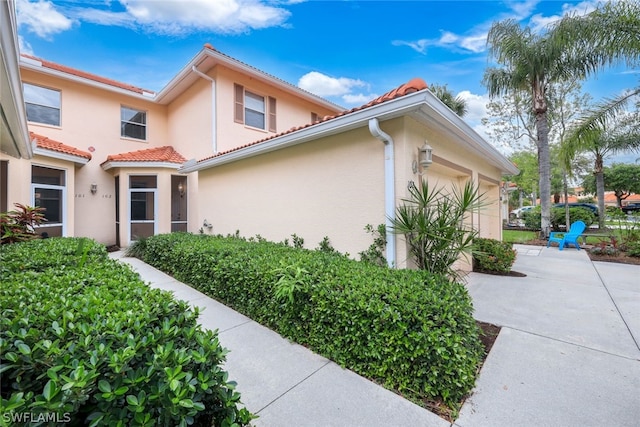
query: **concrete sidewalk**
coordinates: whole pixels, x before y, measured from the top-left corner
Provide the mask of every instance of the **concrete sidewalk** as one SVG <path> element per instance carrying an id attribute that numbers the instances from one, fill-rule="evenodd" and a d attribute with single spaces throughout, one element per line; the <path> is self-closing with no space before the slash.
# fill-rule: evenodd
<path id="1" fill-rule="evenodd" d="M 522 278 L 495 276 L 473 273 L 468 276 L 468 288 L 474 300 L 476 319 L 502 326 L 502 330 L 482 369 L 473 394 L 464 405 L 455 425 L 460 427 L 505 426 L 640 426 L 640 266 L 591 262 L 585 251 L 517 245 L 518 255 L 513 270 L 527 274 Z"/>
<path id="2" fill-rule="evenodd" d="M 584 251 L 516 245 L 518 256 L 513 270 L 527 274 L 522 278 L 495 276 L 473 273 L 467 277 L 469 290 L 474 300 L 476 319 L 502 326 L 502 330 L 482 369 L 473 394 L 465 403 L 454 427 L 545 426 L 640 426 L 640 266 L 599 263 L 592 263 Z M 450 426 L 449 422 L 381 387 L 288 340 L 135 258 L 121 258 L 122 252 L 110 254 L 129 264 L 153 287 L 173 291 L 176 297 L 204 309 L 199 320 L 204 327 L 219 330 L 221 344 L 230 350 L 225 367 L 231 379 L 237 381 L 243 402 L 250 411 L 260 416 L 253 425 L 270 427 L 291 426 Z"/>
<path id="3" fill-rule="evenodd" d="M 299 427 L 390 426 L 410 426 L 443 427 L 450 426 L 449 422 L 362 377 L 299 345 L 294 344 L 272 331 L 135 258 L 123 258 L 121 251 L 109 254 L 132 266 L 140 275 L 142 279 L 153 287 L 173 291 L 176 298 L 204 309 L 199 319 L 204 328 L 219 330 L 219 338 L 222 346 L 230 350 L 225 367 L 229 374 L 229 379 L 237 382 L 245 406 L 260 417 L 251 423 L 256 426 L 275 427 L 295 426 Z"/>

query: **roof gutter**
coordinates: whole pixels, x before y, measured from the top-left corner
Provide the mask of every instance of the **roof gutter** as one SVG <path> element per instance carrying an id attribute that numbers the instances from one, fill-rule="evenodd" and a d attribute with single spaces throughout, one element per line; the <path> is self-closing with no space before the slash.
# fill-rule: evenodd
<path id="1" fill-rule="evenodd" d="M 394 142 L 390 135 L 380 129 L 378 118 L 371 118 L 368 123 L 370 133 L 376 138 L 384 143 L 384 158 L 385 156 L 384 171 L 385 211 L 386 239 L 387 241 L 386 250 L 386 256 L 388 267 L 393 268 L 396 264 L 396 241 L 395 236 L 392 230 L 393 222 L 395 219 L 395 175 L 394 152 Z"/>
<path id="2" fill-rule="evenodd" d="M 211 120 L 212 144 L 213 153 L 214 155 L 218 153 L 217 144 L 217 126 L 216 119 L 217 115 L 216 112 L 217 108 L 216 97 L 216 80 L 198 70 L 193 64 L 191 70 L 197 75 L 211 82 L 211 115 L 212 113 Z"/>

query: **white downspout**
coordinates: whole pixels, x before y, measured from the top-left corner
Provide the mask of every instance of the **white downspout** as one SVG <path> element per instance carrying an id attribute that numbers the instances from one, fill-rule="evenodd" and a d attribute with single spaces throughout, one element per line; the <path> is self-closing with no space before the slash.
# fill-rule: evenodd
<path id="1" fill-rule="evenodd" d="M 396 241 L 394 233 L 391 231 L 392 227 L 392 219 L 395 219 L 395 177 L 394 154 L 394 142 L 390 135 L 381 130 L 378 119 L 373 118 L 369 120 L 369 129 L 371 134 L 385 144 L 384 151 L 385 162 L 384 167 L 385 210 L 386 237 L 387 241 L 386 252 L 386 258 L 389 267 L 393 268 L 396 264 Z"/>
<path id="2" fill-rule="evenodd" d="M 212 144 L 213 154 L 218 154 L 217 141 L 217 128 L 216 123 L 217 117 L 216 110 L 216 82 L 214 79 L 198 70 L 194 64 L 192 67 L 192 71 L 201 77 L 211 82 L 212 104 Z"/>

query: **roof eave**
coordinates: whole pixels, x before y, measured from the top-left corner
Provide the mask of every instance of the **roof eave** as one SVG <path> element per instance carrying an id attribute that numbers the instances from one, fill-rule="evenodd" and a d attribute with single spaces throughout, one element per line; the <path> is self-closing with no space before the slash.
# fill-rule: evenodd
<path id="1" fill-rule="evenodd" d="M 32 60 L 28 58 L 20 57 L 20 67 L 32 71 L 52 76 L 77 83 L 93 87 L 115 93 L 147 101 L 154 101 L 155 97 L 152 93 L 148 92 L 139 93 L 89 79 L 39 65 L 39 61 Z"/>
<path id="2" fill-rule="evenodd" d="M 0 148 L 5 152 L 17 158 L 31 159 L 34 154 L 29 140 L 23 96 L 19 64 L 19 51 L 17 39 L 17 27 L 14 4 L 11 0 L 0 3 L 0 31 L 2 35 L 0 39 L 0 50 L 2 78 L 7 80 L 9 89 L 8 94 L 3 94 L 2 108 L 3 112 L 2 125 L 6 130 L 0 138 Z"/>
<path id="3" fill-rule="evenodd" d="M 191 161 L 187 162 L 178 170 L 182 173 L 190 173 L 214 167 L 310 141 L 367 125 L 368 121 L 373 117 L 383 120 L 387 120 L 410 114 L 418 119 L 423 118 L 427 123 L 431 124 L 435 121 L 438 125 L 457 135 L 456 141 L 460 141 L 465 147 L 486 158 L 496 167 L 506 174 L 514 174 L 518 172 L 517 168 L 479 135 L 467 124 L 440 101 L 430 91 L 424 90 L 389 101 L 301 129 L 264 142 L 253 145 L 196 163 Z"/>
<path id="4" fill-rule="evenodd" d="M 204 47 L 194 58 L 181 69 L 178 73 L 157 95 L 155 99 L 158 103 L 163 104 L 171 102 L 176 96 L 176 91 L 182 81 L 192 76 L 194 81 L 200 78 L 192 71 L 192 67 L 198 67 L 207 60 L 210 59 L 214 62 L 205 72 L 219 64 L 249 75 L 270 85 L 275 86 L 285 91 L 336 112 L 342 112 L 344 108 L 304 90 L 232 58 L 213 50 Z"/>
<path id="5" fill-rule="evenodd" d="M 81 156 L 65 153 L 63 153 L 39 147 L 33 147 L 33 154 L 42 156 L 61 160 L 70 162 L 75 163 L 81 166 L 86 165 L 91 159 Z"/>
<path id="6" fill-rule="evenodd" d="M 492 145 L 483 138 L 459 116 L 450 109 L 435 96 L 431 92 L 427 92 L 425 104 L 421 106 L 420 111 L 431 123 L 435 122 L 438 126 L 442 127 L 458 136 L 457 141 L 461 141 L 465 147 L 480 156 L 489 160 L 491 164 L 500 169 L 503 174 L 512 175 L 519 173 L 518 168 L 514 165 Z"/>
<path id="7" fill-rule="evenodd" d="M 170 162 L 146 162 L 124 161 L 107 161 L 101 164 L 102 169 L 106 171 L 111 169 L 120 168 L 163 168 L 176 169 L 180 168 L 181 164 Z"/>

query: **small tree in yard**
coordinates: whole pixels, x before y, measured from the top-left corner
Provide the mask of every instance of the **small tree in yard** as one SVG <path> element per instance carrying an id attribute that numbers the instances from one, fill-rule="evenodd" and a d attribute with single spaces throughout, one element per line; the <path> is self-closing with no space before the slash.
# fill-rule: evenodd
<path id="1" fill-rule="evenodd" d="M 418 187 L 413 186 L 409 189 L 410 199 L 403 199 L 403 204 L 397 208 L 396 217 L 391 220 L 393 233 L 404 235 L 409 246 L 410 251 L 418 268 L 447 276 L 452 280 L 460 280 L 460 274 L 453 269 L 453 265 L 462 255 L 469 257 L 478 231 L 465 222 L 471 213 L 479 210 L 482 204 L 483 196 L 472 182 L 468 182 L 462 189 L 454 186 L 450 192 L 441 187 L 432 190 L 424 179 Z"/>

